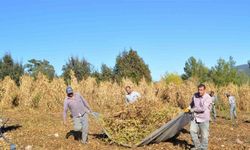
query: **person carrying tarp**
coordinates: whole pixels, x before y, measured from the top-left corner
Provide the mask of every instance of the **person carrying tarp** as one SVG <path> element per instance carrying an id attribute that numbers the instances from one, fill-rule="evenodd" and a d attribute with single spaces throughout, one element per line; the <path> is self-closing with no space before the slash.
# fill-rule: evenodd
<path id="1" fill-rule="evenodd" d="M 217 114 L 216 113 L 216 107 L 217 97 L 215 95 L 214 91 L 211 91 L 209 95 L 211 96 L 212 100 L 212 109 L 211 110 L 213 118 L 213 121 L 216 121 Z"/>
<path id="2" fill-rule="evenodd" d="M 233 122 L 237 119 L 236 108 L 236 102 L 234 101 L 236 101 L 235 97 L 228 93 L 227 92 L 226 96 L 228 99 L 230 106 L 230 115 L 231 119 Z"/>
<path id="3" fill-rule="evenodd" d="M 127 95 L 126 93 L 125 100 L 126 104 L 130 104 L 136 102 L 138 98 L 142 97 L 141 96 L 138 92 L 134 91 L 133 90 L 130 86 L 126 86 L 125 88 Z"/>
<path id="4" fill-rule="evenodd" d="M 194 115 L 194 117 L 192 121 L 191 122 L 190 128 L 190 132 L 194 146 L 193 150 L 207 150 L 208 148 L 209 127 L 210 115 L 212 100 L 209 94 L 206 93 L 206 87 L 204 84 L 200 84 L 198 87 L 198 92 L 193 95 L 190 106 L 184 111 L 187 112 L 192 112 Z M 199 138 L 199 133 L 201 136 L 201 141 Z"/>
<path id="5" fill-rule="evenodd" d="M 73 119 L 74 128 L 74 132 L 70 132 L 66 135 L 66 139 L 67 138 L 72 135 L 76 137 L 78 137 L 76 138 L 82 142 L 80 143 L 86 144 L 88 139 L 88 114 L 91 114 L 92 112 L 92 111 L 89 106 L 89 105 L 85 99 L 78 93 L 74 93 L 72 88 L 69 85 L 66 89 L 66 92 L 67 96 L 64 102 L 63 119 L 64 126 L 65 125 L 67 125 L 66 119 L 67 117 L 67 110 L 69 109 L 71 113 L 71 115 Z"/>

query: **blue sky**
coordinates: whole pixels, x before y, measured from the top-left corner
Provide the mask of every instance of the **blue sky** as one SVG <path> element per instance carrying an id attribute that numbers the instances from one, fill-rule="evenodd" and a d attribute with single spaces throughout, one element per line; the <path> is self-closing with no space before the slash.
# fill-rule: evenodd
<path id="1" fill-rule="evenodd" d="M 93 0 L 11 0 L 0 2 L 0 57 L 9 51 L 16 60 L 26 63 L 30 58 L 49 60 L 55 68 L 57 73 L 61 75 L 61 69 L 70 56 L 75 56 L 84 57 L 98 69 L 103 62 L 110 66 L 114 66 L 116 56 L 125 49 L 134 48 L 149 66 L 154 80 L 159 80 L 161 76 L 167 72 L 172 72 L 183 73 L 183 67 L 187 59 L 191 56 L 202 59 L 205 64 L 209 67 L 215 65 L 218 58 L 228 59 L 232 55 L 238 64 L 245 64 L 250 58 L 250 1 L 244 0 L 138 0 L 101 0 L 97 1 Z"/>

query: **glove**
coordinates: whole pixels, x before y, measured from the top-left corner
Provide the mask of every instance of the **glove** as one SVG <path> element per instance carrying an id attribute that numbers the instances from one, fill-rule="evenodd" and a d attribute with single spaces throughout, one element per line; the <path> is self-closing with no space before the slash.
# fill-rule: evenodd
<path id="1" fill-rule="evenodd" d="M 188 108 L 184 109 L 184 111 L 185 113 L 189 113 L 191 111 L 189 106 Z"/>

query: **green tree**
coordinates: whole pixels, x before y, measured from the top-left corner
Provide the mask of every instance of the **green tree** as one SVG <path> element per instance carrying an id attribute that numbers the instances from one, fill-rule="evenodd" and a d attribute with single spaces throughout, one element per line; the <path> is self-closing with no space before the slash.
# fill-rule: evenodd
<path id="1" fill-rule="evenodd" d="M 165 81 L 166 84 L 172 83 L 177 84 L 181 84 L 183 80 L 182 79 L 177 73 L 166 73 L 166 75 L 162 78 L 164 82 Z"/>
<path id="2" fill-rule="evenodd" d="M 87 60 L 83 58 L 84 59 L 80 59 L 77 57 L 70 57 L 67 63 L 63 66 L 62 70 L 63 72 L 62 76 L 64 77 L 66 83 L 67 82 L 70 80 L 70 71 L 72 70 L 74 73 L 78 81 L 81 81 L 82 79 L 86 79 L 87 77 L 91 75 L 91 65 Z"/>
<path id="3" fill-rule="evenodd" d="M 132 50 L 126 51 L 125 51 L 121 54 L 117 56 L 116 61 L 116 63 L 114 69 L 115 80 L 119 82 L 123 78 L 128 78 L 132 80 L 133 82 L 138 83 L 143 77 L 147 80 L 146 81 L 150 82 L 152 79 L 149 68 L 147 64 L 146 65 L 144 61 L 137 53 L 137 52 L 131 49 Z"/>
<path id="4" fill-rule="evenodd" d="M 239 77 L 240 77 L 240 75 L 237 70 L 235 66 L 235 62 L 236 63 L 233 59 L 233 57 L 230 57 L 228 61 L 225 60 L 221 58 L 217 61 L 217 65 L 213 66 L 210 72 L 210 76 L 213 82 L 217 85 L 221 86 L 229 84 L 229 83 L 240 84 L 241 81 Z"/>
<path id="5" fill-rule="evenodd" d="M 97 83 L 100 83 L 102 81 L 101 77 L 101 73 L 96 70 L 94 71 L 92 71 L 94 72 L 90 75 L 95 78 Z"/>
<path id="6" fill-rule="evenodd" d="M 25 67 L 27 70 L 27 71 L 31 76 L 35 77 L 37 76 L 39 72 L 47 76 L 48 78 L 48 79 L 52 80 L 53 79 L 55 75 L 55 71 L 53 66 L 48 62 L 50 61 L 44 60 L 40 60 L 32 59 L 28 61 L 28 62 L 25 66 Z"/>
<path id="7" fill-rule="evenodd" d="M 98 83 L 102 81 L 113 81 L 114 79 L 113 70 L 112 68 L 107 66 L 106 64 L 102 64 L 101 69 L 101 71 L 100 72 L 96 71 L 95 70 L 92 74 L 92 76 L 96 78 L 96 80 Z"/>
<path id="8" fill-rule="evenodd" d="M 113 80 L 113 69 L 109 67 L 105 64 L 102 64 L 101 69 L 101 80 L 104 81 L 109 81 Z"/>
<path id="9" fill-rule="evenodd" d="M 24 74 L 24 68 L 21 63 L 15 62 L 14 61 L 11 55 L 9 54 L 5 54 L 0 60 L 0 79 L 4 79 L 4 77 L 9 76 L 15 81 L 18 86 L 19 84 L 20 77 Z"/>
<path id="10" fill-rule="evenodd" d="M 248 65 L 250 70 L 250 60 L 248 60 Z"/>
<path id="11" fill-rule="evenodd" d="M 209 69 L 203 64 L 201 60 L 197 60 L 193 57 L 191 57 L 186 61 L 185 65 L 184 70 L 185 73 L 182 75 L 182 79 L 186 80 L 192 77 L 192 78 L 196 78 L 197 79 L 201 82 L 204 82 L 209 80 L 208 73 L 209 75 Z"/>

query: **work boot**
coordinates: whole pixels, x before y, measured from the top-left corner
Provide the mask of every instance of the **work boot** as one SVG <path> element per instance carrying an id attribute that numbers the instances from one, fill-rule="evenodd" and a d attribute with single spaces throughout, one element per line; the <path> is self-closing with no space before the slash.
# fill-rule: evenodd
<path id="1" fill-rule="evenodd" d="M 66 134 L 65 138 L 67 139 L 71 136 L 74 136 L 74 131 L 71 130 L 71 131 Z"/>
<path id="2" fill-rule="evenodd" d="M 81 141 L 82 137 L 82 132 L 80 131 L 75 131 L 74 134 L 75 140 L 80 141 Z"/>

